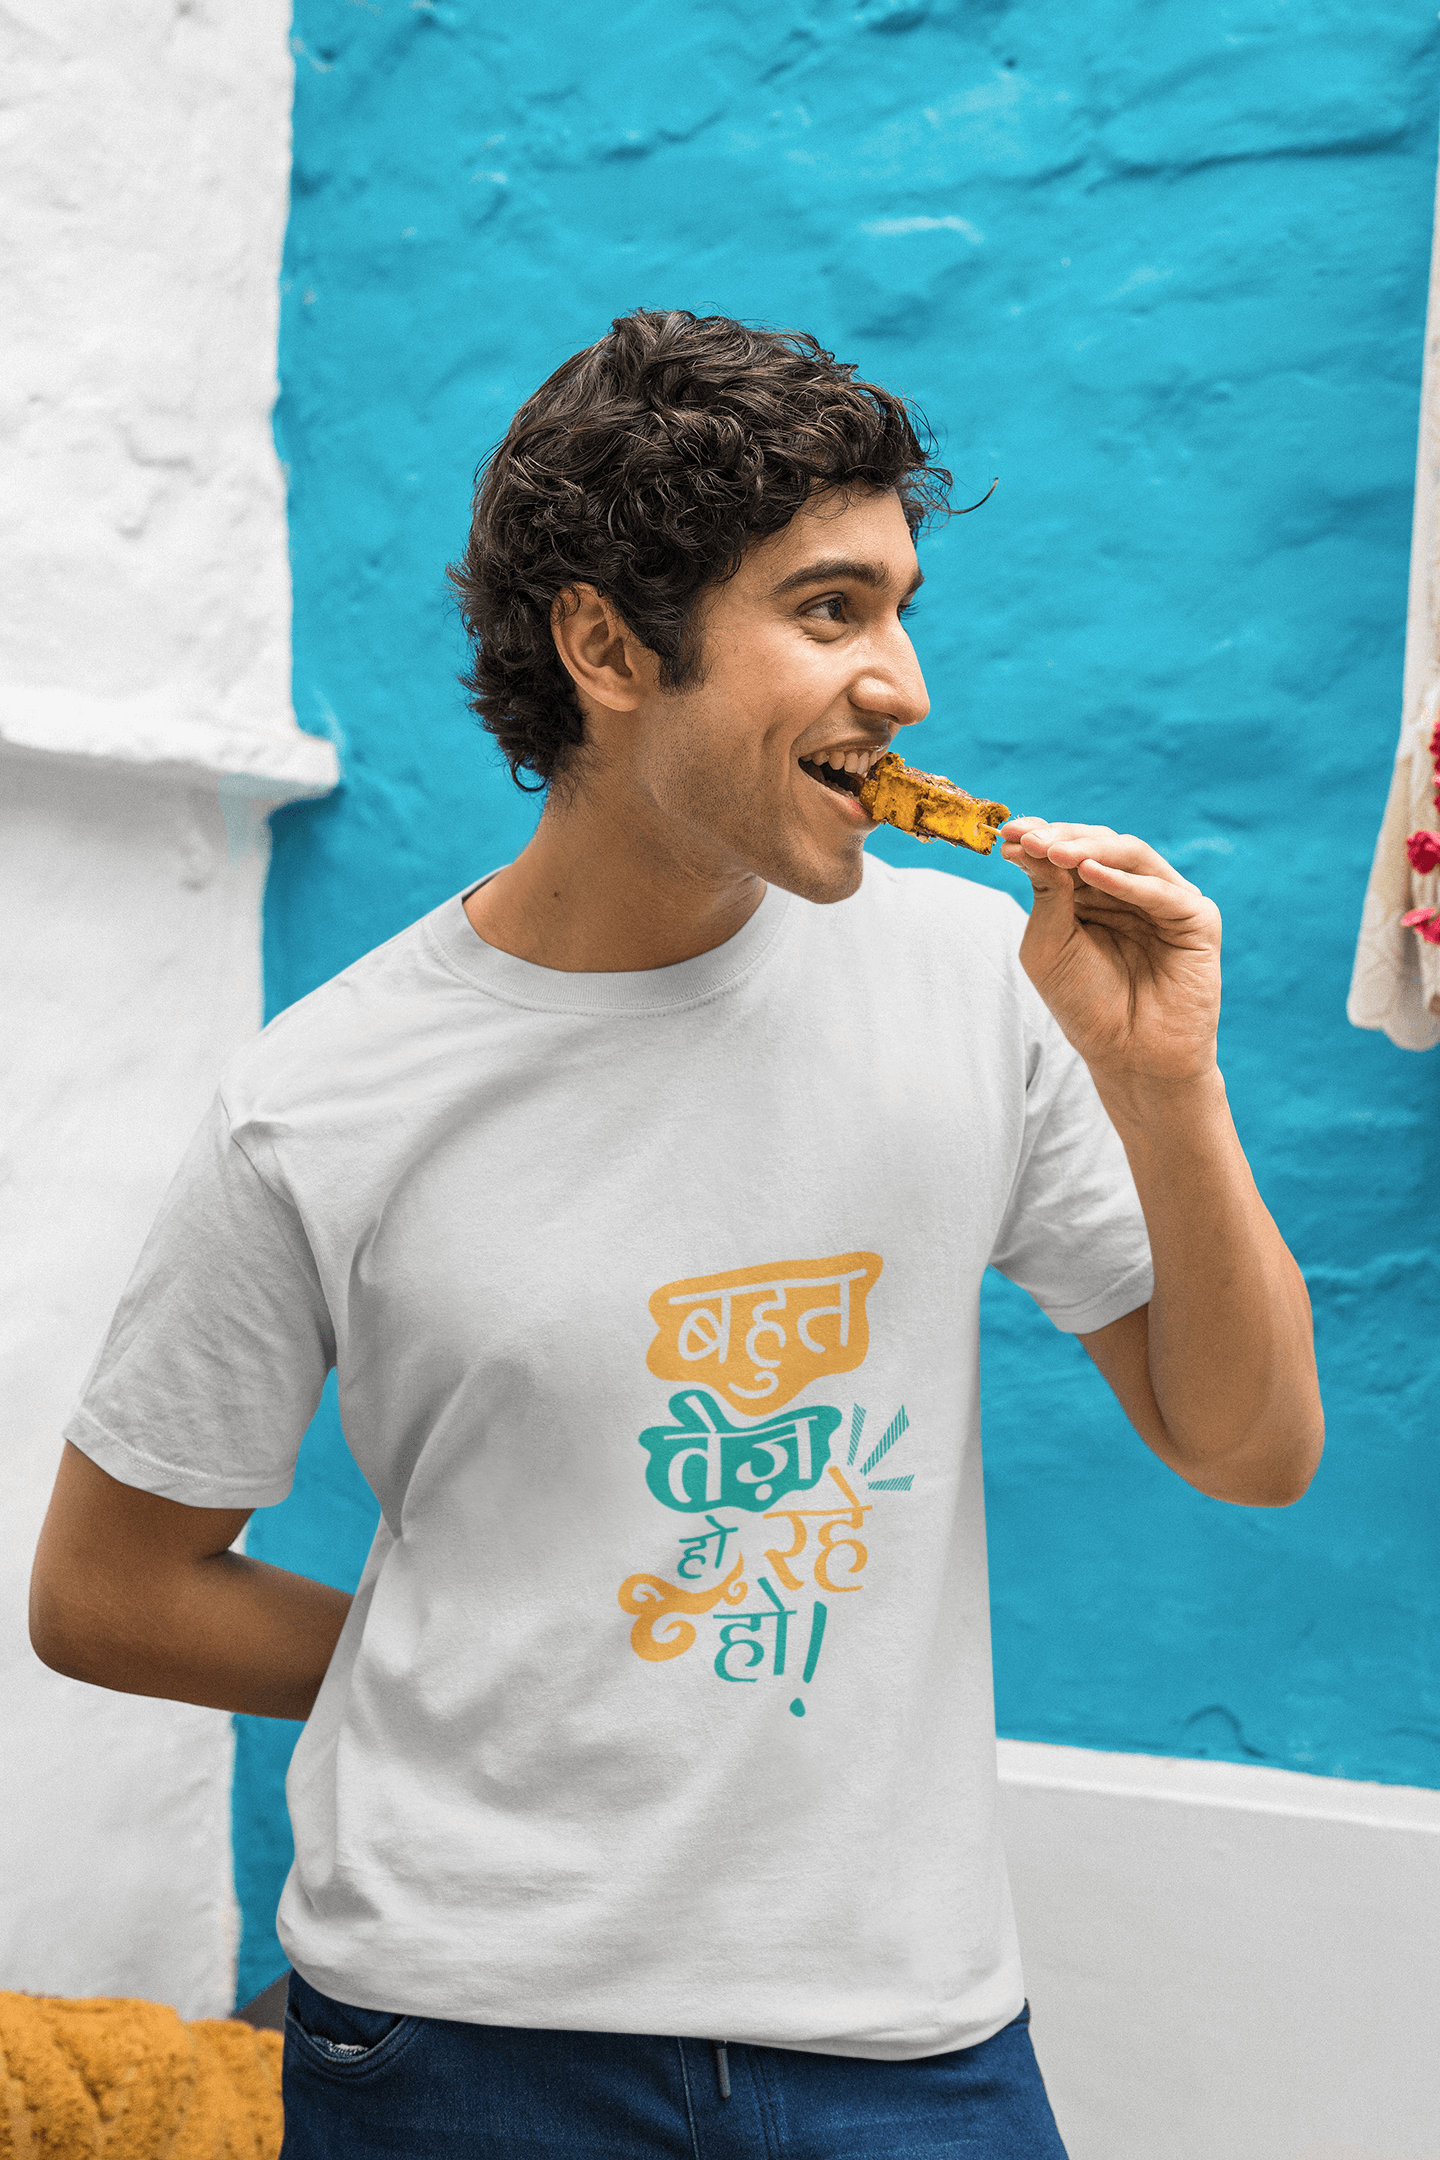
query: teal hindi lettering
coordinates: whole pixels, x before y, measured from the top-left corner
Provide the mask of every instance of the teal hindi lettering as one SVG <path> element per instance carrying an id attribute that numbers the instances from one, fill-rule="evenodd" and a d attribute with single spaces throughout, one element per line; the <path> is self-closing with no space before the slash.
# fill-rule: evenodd
<path id="1" fill-rule="evenodd" d="M 651 1493 L 669 1508 L 696 1514 L 720 1505 L 760 1513 L 791 1492 L 811 1490 L 830 1461 L 830 1439 L 841 1421 L 841 1411 L 827 1406 L 804 1406 L 756 1425 L 736 1426 L 708 1390 L 690 1389 L 669 1398 L 673 1425 L 648 1428 L 638 1438 L 650 1457 L 645 1478 Z"/>

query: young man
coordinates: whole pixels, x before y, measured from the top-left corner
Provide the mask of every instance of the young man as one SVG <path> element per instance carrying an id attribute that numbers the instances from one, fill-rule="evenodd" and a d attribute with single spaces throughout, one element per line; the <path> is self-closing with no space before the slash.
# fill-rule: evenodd
<path id="1" fill-rule="evenodd" d="M 1145 1442 L 1200 1491 L 1250 1506 L 1294 1501 L 1318 1461 L 1322 1426 L 1304 1285 L 1248 1175 L 1216 1064 L 1218 913 L 1143 841 L 1099 827 L 1014 819 L 1003 852 L 1034 888 L 1032 913 L 964 878 L 866 863 L 855 775 L 928 710 L 903 614 L 920 581 L 913 538 L 944 492 L 904 407 L 802 338 L 639 312 L 564 366 L 521 410 L 485 474 L 457 584 L 475 644 L 474 701 L 513 765 L 549 785 L 536 835 L 518 858 L 285 1013 L 235 1060 L 166 1202 L 74 1420 L 35 1570 L 33 1640 L 47 1663 L 96 1684 L 308 1721 L 288 1781 L 297 1852 L 279 1918 L 294 1974 L 286 2067 L 287 2160 L 364 2155 L 1057 2155 L 1062 2151 L 1030 2048 L 996 1810 L 978 1411 L 978 1286 L 994 1264 L 1082 1340 Z M 251 1509 L 277 1503 L 332 1363 L 348 1440 L 384 1512 L 355 1600 L 230 1551 Z"/>

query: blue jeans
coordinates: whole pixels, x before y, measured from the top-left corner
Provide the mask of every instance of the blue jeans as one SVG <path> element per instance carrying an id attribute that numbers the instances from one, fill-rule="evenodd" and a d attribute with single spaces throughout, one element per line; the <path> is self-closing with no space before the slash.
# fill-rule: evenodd
<path id="1" fill-rule="evenodd" d="M 1028 2034 L 1028 2010 L 978 2046 L 910 2061 L 884 2062 L 735 2044 L 723 2050 L 706 2040 L 486 2026 L 370 2011 L 335 2002 L 292 1973 L 285 2033 L 283 2160 L 600 2160 L 961 2160 L 1066 2160 Z"/>

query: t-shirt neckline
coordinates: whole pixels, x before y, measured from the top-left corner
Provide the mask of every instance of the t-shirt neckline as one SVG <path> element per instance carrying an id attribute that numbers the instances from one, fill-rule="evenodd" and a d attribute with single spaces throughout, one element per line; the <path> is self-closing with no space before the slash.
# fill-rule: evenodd
<path id="1" fill-rule="evenodd" d="M 463 903 L 485 880 L 480 878 L 444 904 L 430 917 L 431 939 L 450 968 L 479 989 L 508 1004 L 534 1010 L 580 1014 L 642 1014 L 672 1011 L 714 998 L 737 987 L 769 957 L 790 914 L 792 895 L 769 885 L 758 907 L 732 939 L 695 958 L 648 971 L 595 973 L 562 971 L 540 966 L 487 944 L 472 927 Z"/>

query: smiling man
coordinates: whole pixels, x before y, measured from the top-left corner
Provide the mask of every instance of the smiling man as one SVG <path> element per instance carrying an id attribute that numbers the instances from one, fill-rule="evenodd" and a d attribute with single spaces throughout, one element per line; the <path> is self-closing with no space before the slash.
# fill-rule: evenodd
<path id="1" fill-rule="evenodd" d="M 1003 850 L 1033 887 L 1032 911 L 963 878 L 866 862 L 859 778 L 928 705 L 904 614 L 920 580 L 914 539 L 945 493 L 906 408 L 801 337 L 639 312 L 559 370 L 522 409 L 485 471 L 456 583 L 476 652 L 469 688 L 512 766 L 549 790 L 522 855 L 281 1016 L 232 1065 L 166 1203 L 75 1417 L 36 1566 L 32 1634 L 48 1663 L 98 1684 L 306 1720 L 287 1788 L 297 1849 L 279 1920 L 293 1964 L 286 2052 L 286 2160 L 373 2154 L 814 2160 L 1062 2153 L 1030 2043 L 996 1811 L 979 1427 L 978 1290 L 995 1265 L 1082 1341 L 1147 1445 L 1201 1492 L 1255 1506 L 1296 1499 L 1319 1458 L 1321 1423 L 1304 1286 L 1248 1175 L 1215 1060 L 1220 925 L 1214 907 L 1143 842 L 1100 827 L 1013 820 Z M 278 1501 L 332 1365 L 348 1441 L 384 1512 L 355 1600 L 230 1551 L 251 1509 Z"/>

